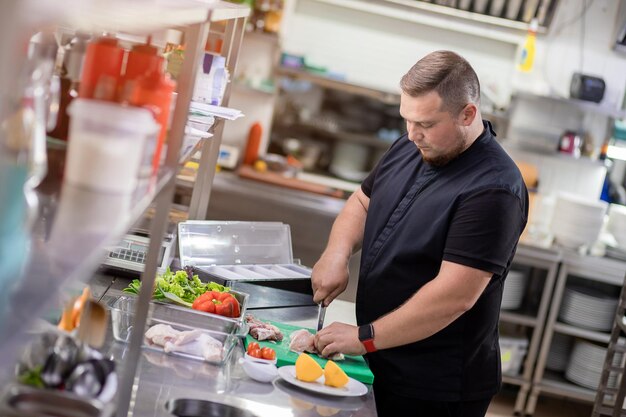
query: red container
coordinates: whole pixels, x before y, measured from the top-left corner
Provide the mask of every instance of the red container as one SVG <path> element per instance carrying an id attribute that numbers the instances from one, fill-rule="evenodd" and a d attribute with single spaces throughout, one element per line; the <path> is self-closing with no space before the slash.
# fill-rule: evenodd
<path id="1" fill-rule="evenodd" d="M 157 48 L 149 44 L 142 45 L 135 45 L 129 53 L 123 78 L 124 81 L 129 80 L 133 80 L 160 69 L 160 64 L 162 61 L 158 55 L 158 51 Z"/>
<path id="2" fill-rule="evenodd" d="M 108 37 L 102 37 L 88 44 L 86 52 L 79 90 L 79 98 L 94 98 L 94 94 L 98 85 L 106 84 L 106 90 L 116 89 L 120 79 L 125 50 L 118 45 L 117 39 Z"/>
<path id="3" fill-rule="evenodd" d="M 143 107 L 147 108 L 153 112 L 155 119 L 160 126 L 160 129 L 152 161 L 153 172 L 156 172 L 159 166 L 162 148 L 166 138 L 170 110 L 172 97 L 176 84 L 170 79 L 169 75 L 162 73 L 162 69 L 164 59 L 158 56 L 158 63 L 153 71 L 148 74 L 138 78 L 133 83 L 134 87 L 129 102 L 131 105 Z"/>

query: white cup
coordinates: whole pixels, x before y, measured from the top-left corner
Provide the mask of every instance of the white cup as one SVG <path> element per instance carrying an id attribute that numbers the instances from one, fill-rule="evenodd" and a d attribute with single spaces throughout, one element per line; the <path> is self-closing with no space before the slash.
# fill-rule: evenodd
<path id="1" fill-rule="evenodd" d="M 140 166 L 145 151 L 148 138 L 154 139 L 159 127 L 150 111 L 146 109 L 125 106 L 114 103 L 84 99 L 75 99 L 67 109 L 71 117 L 67 160 L 64 180 L 71 184 L 109 193 L 130 193 L 135 189 Z"/>

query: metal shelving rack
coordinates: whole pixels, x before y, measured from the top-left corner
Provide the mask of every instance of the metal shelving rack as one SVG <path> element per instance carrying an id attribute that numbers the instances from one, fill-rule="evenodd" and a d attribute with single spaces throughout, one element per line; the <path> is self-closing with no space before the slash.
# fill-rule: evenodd
<path id="1" fill-rule="evenodd" d="M 525 414 L 532 415 L 535 411 L 539 395 L 543 393 L 551 395 L 566 397 L 585 402 L 593 403 L 596 396 L 596 391 L 575 384 L 566 380 L 556 372 L 547 371 L 545 367 L 554 332 L 608 344 L 610 340 L 610 334 L 603 332 L 584 329 L 558 321 L 558 316 L 568 277 L 573 276 L 591 281 L 600 282 L 620 287 L 624 285 L 624 272 L 626 268 L 626 263 L 610 259 L 580 255 L 575 252 L 567 250 L 563 252 L 563 257 L 554 289 L 552 300 L 534 372 L 531 391 L 526 405 Z"/>
<path id="2" fill-rule="evenodd" d="M 156 208 L 150 231 L 150 241 L 134 325 L 137 329 L 145 327 L 155 278 L 161 241 L 166 231 L 169 213 L 174 194 L 176 174 L 190 155 L 181 154 L 185 126 L 199 62 L 204 52 L 204 45 L 212 22 L 227 20 L 223 51 L 229 70 L 234 73 L 246 19 L 249 14 L 249 7 L 221 1 L 203 2 L 182 0 L 173 2 L 155 1 L 132 2 L 121 0 L 82 2 L 69 0 L 61 4 L 44 0 L 31 0 L 20 4 L 22 15 L 29 19 L 21 28 L 22 36 L 42 22 L 89 32 L 107 31 L 146 35 L 154 31 L 175 27 L 185 32 L 186 54 L 178 84 L 178 95 L 169 136 L 165 162 L 156 178 L 136 190 L 132 196 L 108 195 L 60 183 L 55 184 L 58 203 L 51 209 L 56 212 L 49 240 L 33 232 L 29 263 L 23 276 L 12 284 L 9 307 L 11 320 L 0 324 L 0 372 L 13 366 L 17 350 L 29 339 L 26 331 L 51 305 L 56 291 L 68 282 L 84 280 L 91 276 L 102 260 L 107 245 L 118 241 L 143 214 L 152 203 Z M 135 332 L 127 348 L 118 388 L 117 415 L 121 417 L 128 415 L 132 397 L 143 337 L 142 332 Z M 206 194 L 196 206 L 197 211 L 206 210 L 223 126 L 221 122 L 215 130 L 213 139 L 194 145 L 193 149 L 203 148 L 201 163 L 201 179 L 194 188 L 198 194 Z M 0 4 L 0 14 L 15 9 L 15 3 Z M 11 54 L 8 49 L 0 51 L 0 61 L 10 60 Z M 62 219 L 76 219 L 75 227 L 63 227 Z M 102 222 L 96 215 L 104 215 L 110 212 L 108 222 Z M 224 106 L 228 103 L 229 87 L 224 98 Z M 129 207 L 128 214 L 119 207 Z M 37 219 L 48 223 L 52 219 Z"/>
<path id="3" fill-rule="evenodd" d="M 526 312 L 516 312 L 502 311 L 500 315 L 500 322 L 524 326 L 532 329 L 528 351 L 524 362 L 522 374 L 517 376 L 503 375 L 503 382 L 521 387 L 519 388 L 514 408 L 514 413 L 522 413 L 524 409 L 532 384 L 532 378 L 534 367 L 538 354 L 547 314 L 557 273 L 561 259 L 561 252 L 554 249 L 542 249 L 520 244 L 513 261 L 514 265 L 529 267 L 545 271 L 545 275 L 539 274 L 533 274 L 543 279 L 541 297 L 535 314 L 530 314 Z"/>
<path id="4" fill-rule="evenodd" d="M 592 417 L 609 416 L 615 417 L 626 416 L 626 411 L 623 406 L 626 395 L 626 380 L 624 373 L 625 369 L 624 364 L 624 353 L 626 353 L 626 346 L 622 340 L 626 334 L 626 325 L 625 321 L 626 307 L 626 287 L 622 287 L 613 325 L 606 357 L 605 358 L 601 379 L 596 395 L 593 408 Z M 611 374 L 618 375 L 619 379 L 619 388 L 612 388 L 608 386 L 609 377 Z M 621 366 L 616 366 L 614 360 L 615 354 L 619 352 L 622 355 Z"/>

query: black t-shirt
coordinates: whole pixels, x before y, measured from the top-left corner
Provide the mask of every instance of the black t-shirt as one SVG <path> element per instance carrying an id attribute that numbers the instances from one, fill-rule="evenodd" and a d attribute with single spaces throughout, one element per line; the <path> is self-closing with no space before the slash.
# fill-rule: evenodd
<path id="1" fill-rule="evenodd" d="M 520 235 L 527 221 L 528 195 L 520 173 L 515 164 L 496 141 L 490 124 L 486 121 L 484 132 L 467 150 L 443 167 L 434 167 L 424 162 L 417 147 L 404 136 L 396 141 L 360 187 L 370 199 L 363 241 L 361 265 L 357 297 L 357 320 L 359 324 L 369 323 L 397 308 L 428 282 L 436 277 L 444 260 L 494 273 L 492 279 L 473 307 L 444 329 L 421 341 L 368 354 L 368 360 L 378 382 L 399 394 L 426 400 L 453 401 L 488 398 L 498 392 L 501 382 L 498 323 L 503 286 Z"/>

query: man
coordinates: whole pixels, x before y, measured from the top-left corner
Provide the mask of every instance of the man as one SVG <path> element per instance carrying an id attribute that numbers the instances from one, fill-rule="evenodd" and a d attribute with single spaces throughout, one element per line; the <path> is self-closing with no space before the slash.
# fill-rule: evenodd
<path id="1" fill-rule="evenodd" d="M 349 199 L 333 225 L 327 247 L 313 269 L 312 280 L 315 301 L 327 305 L 346 288 L 348 280 L 348 262 L 352 253 L 362 247 L 362 254 L 356 304 L 358 327 L 336 322 L 320 331 L 315 338 L 316 347 L 325 355 L 335 352 L 365 355 L 375 376 L 374 391 L 379 416 L 484 416 L 490 401 L 501 385 L 498 323 L 503 284 L 513 258 L 518 240 L 527 220 L 528 195 L 519 170 L 496 141 L 490 123 L 482 120 L 479 109 L 480 89 L 477 75 L 466 60 L 451 51 L 436 51 L 419 60 L 402 79 L 400 113 L 406 121 L 407 134 L 396 141 L 356 192 Z"/>

